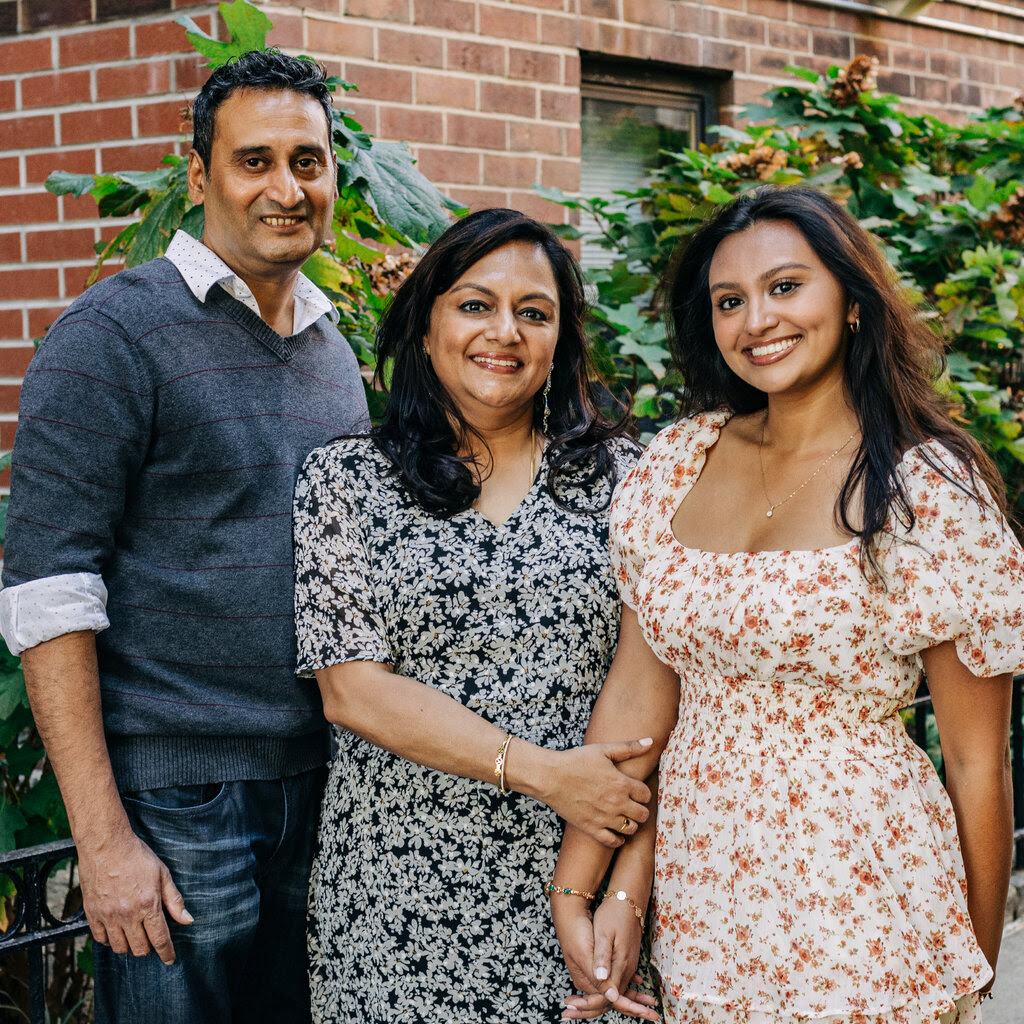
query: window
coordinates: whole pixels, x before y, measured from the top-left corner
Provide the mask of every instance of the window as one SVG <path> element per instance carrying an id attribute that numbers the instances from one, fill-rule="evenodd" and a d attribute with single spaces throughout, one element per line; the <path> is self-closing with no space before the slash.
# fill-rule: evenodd
<path id="1" fill-rule="evenodd" d="M 705 138 L 707 126 L 718 117 L 714 83 L 687 78 L 671 67 L 607 60 L 583 56 L 582 72 L 581 167 L 581 194 L 585 197 L 612 197 L 615 190 L 633 188 L 651 179 L 649 172 L 665 162 L 661 150 L 673 151 L 692 146 Z M 586 268 L 609 266 L 612 255 L 595 243 L 583 241 L 581 255 Z M 593 219 L 581 214 L 580 228 L 585 234 L 594 230 Z"/>

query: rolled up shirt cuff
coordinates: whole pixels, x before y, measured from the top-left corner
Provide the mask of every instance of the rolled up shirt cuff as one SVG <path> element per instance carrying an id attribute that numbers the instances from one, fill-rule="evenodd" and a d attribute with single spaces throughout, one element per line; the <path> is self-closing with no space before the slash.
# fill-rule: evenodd
<path id="1" fill-rule="evenodd" d="M 0 631 L 10 651 L 15 655 L 46 641 L 68 633 L 87 630 L 99 632 L 109 627 L 109 620 L 106 613 L 107 590 L 101 576 L 93 573 L 75 573 L 42 578 L 0 589 Z"/>

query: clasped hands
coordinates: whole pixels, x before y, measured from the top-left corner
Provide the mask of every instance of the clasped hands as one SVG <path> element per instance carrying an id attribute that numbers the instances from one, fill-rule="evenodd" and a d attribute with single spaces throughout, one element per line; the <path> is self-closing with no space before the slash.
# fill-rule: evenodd
<path id="1" fill-rule="evenodd" d="M 573 984 L 580 994 L 568 995 L 562 1020 L 581 1020 L 595 1018 L 613 1008 L 626 1015 L 654 1022 L 658 1021 L 655 998 L 638 990 L 641 979 L 636 973 L 642 935 L 636 916 L 627 903 L 614 899 L 605 899 L 592 914 L 585 901 L 576 897 L 559 898 L 552 898 L 552 913 L 558 938 Z"/>
<path id="2" fill-rule="evenodd" d="M 596 743 L 553 753 L 554 761 L 535 795 L 567 822 L 606 847 L 617 848 L 648 818 L 652 791 L 644 783 L 625 774 L 617 766 L 623 762 L 650 753 L 652 740 L 647 738 L 621 743 Z"/>

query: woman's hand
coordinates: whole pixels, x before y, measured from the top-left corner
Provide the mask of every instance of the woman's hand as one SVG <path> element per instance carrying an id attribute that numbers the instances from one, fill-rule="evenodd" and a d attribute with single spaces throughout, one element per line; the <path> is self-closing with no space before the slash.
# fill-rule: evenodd
<path id="1" fill-rule="evenodd" d="M 641 932 L 632 909 L 613 898 L 604 902 L 592 918 L 584 902 L 575 897 L 560 898 L 557 894 L 552 901 L 552 914 L 563 955 L 574 986 L 582 994 L 567 996 L 562 1020 L 580 1020 L 596 1018 L 611 1008 L 630 1016 L 656 1022 L 655 998 L 634 988 L 627 989 L 627 981 L 639 986 L 641 979 L 634 973 L 639 956 Z"/>
<path id="2" fill-rule="evenodd" d="M 638 823 L 648 820 L 651 791 L 644 783 L 626 775 L 615 766 L 621 762 L 650 753 L 652 740 L 648 738 L 630 742 L 594 744 L 551 753 L 550 765 L 538 774 L 533 785 L 514 776 L 518 746 L 514 742 L 509 751 L 509 775 L 513 788 L 533 796 L 545 803 L 567 822 L 606 847 L 620 847 L 625 837 L 635 833 Z"/>

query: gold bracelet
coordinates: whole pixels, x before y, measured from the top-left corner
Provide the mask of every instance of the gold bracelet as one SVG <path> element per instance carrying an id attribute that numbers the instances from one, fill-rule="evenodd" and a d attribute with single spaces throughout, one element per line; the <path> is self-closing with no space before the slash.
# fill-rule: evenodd
<path id="1" fill-rule="evenodd" d="M 509 745 L 513 737 L 511 733 L 508 733 L 498 751 L 495 759 L 493 772 L 501 795 L 508 795 L 510 791 L 505 787 L 505 764 Z"/>
<path id="2" fill-rule="evenodd" d="M 548 896 L 554 893 L 566 895 L 577 896 L 592 901 L 596 898 L 596 894 L 588 891 L 575 889 L 568 887 L 560 887 L 554 884 L 554 882 L 548 882 L 545 887 L 545 892 Z"/>
<path id="3" fill-rule="evenodd" d="M 642 930 L 644 926 L 644 914 L 640 908 L 629 896 L 624 890 L 619 890 L 611 894 L 616 900 L 626 902 L 632 909 Z"/>

